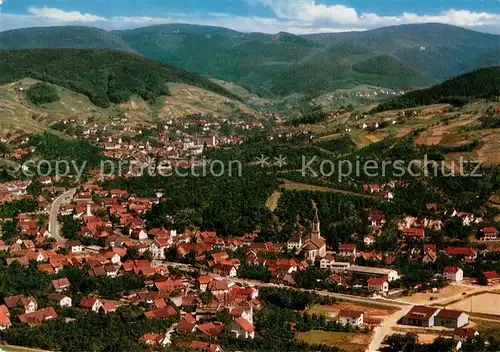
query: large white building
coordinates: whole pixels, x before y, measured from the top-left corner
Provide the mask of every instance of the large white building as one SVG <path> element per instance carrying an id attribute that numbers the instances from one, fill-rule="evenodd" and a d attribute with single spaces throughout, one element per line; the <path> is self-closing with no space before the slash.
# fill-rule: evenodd
<path id="1" fill-rule="evenodd" d="M 360 275 L 372 277 L 380 277 L 386 279 L 389 283 L 400 278 L 396 270 L 380 268 L 353 265 L 347 268 L 347 272 L 352 275 Z"/>

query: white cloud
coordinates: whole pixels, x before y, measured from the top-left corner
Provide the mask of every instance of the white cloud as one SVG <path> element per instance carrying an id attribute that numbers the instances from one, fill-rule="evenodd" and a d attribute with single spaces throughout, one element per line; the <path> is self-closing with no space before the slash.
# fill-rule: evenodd
<path id="1" fill-rule="evenodd" d="M 275 33 L 283 31 L 300 34 L 364 30 L 398 24 L 437 22 L 461 26 L 493 33 L 500 33 L 500 14 L 451 9 L 438 14 L 420 15 L 409 13 L 403 13 L 397 16 L 383 16 L 373 13 L 358 13 L 355 9 L 342 5 L 324 5 L 311 0 L 245 0 L 254 6 L 265 6 L 272 10 L 275 16 L 266 17 L 250 16 L 237 16 L 224 13 L 171 13 L 163 17 L 142 16 L 132 17 L 117 16 L 113 17 L 104 17 L 92 14 L 46 7 L 30 7 L 27 15 L 4 13 L 1 19 L 2 29 L 10 29 L 34 26 L 74 25 L 89 25 L 106 29 L 116 29 L 135 28 L 143 26 L 172 23 L 182 23 L 221 26 L 244 32 L 256 32 Z"/>
<path id="2" fill-rule="evenodd" d="M 398 16 L 382 16 L 372 13 L 363 13 L 359 14 L 356 9 L 341 5 L 326 5 L 317 3 L 315 0 L 297 0 L 293 1 L 285 0 L 256 0 L 263 5 L 271 9 L 276 16 L 281 19 L 287 19 L 300 20 L 314 27 L 316 23 L 328 24 L 332 26 L 339 25 L 346 25 L 364 27 L 386 26 L 396 24 L 425 23 L 434 22 L 468 27 L 489 26 L 498 30 L 500 25 L 500 14 L 451 9 L 442 12 L 436 15 L 419 15 L 411 13 L 404 13 Z"/>
<path id="3" fill-rule="evenodd" d="M 106 21 L 106 18 L 90 14 L 84 14 L 80 12 L 76 11 L 64 11 L 60 9 L 54 8 L 44 7 L 40 8 L 34 7 L 29 7 L 28 12 L 37 17 L 42 18 L 64 22 L 73 22 L 90 23 L 102 21 Z"/>

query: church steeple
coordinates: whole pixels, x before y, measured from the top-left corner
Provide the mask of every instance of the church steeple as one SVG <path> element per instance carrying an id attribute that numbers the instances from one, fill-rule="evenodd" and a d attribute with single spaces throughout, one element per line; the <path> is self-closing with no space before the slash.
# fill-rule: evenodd
<path id="1" fill-rule="evenodd" d="M 320 224 L 317 207 L 315 209 L 315 216 L 312 224 L 312 228 L 311 237 L 319 239 L 320 237 Z"/>

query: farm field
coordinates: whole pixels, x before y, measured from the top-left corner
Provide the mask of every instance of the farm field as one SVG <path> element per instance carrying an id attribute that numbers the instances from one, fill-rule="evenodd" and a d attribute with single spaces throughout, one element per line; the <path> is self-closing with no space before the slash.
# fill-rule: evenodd
<path id="1" fill-rule="evenodd" d="M 354 352 L 364 351 L 368 346 L 371 339 L 371 333 L 358 333 L 336 332 L 330 332 L 314 330 L 306 332 L 301 332 L 297 334 L 296 339 L 311 344 L 322 344 L 340 347 L 343 351 Z"/>
<path id="2" fill-rule="evenodd" d="M 316 305 L 312 307 L 308 310 L 308 313 L 313 314 L 323 314 L 329 319 L 335 319 L 340 311 L 341 310 L 348 310 L 363 311 L 365 314 L 365 318 L 384 318 L 393 314 L 395 310 L 388 308 L 386 309 L 367 306 L 359 304 L 344 302 L 340 302 L 333 305 Z"/>
<path id="3" fill-rule="evenodd" d="M 450 309 L 462 310 L 466 312 L 470 312 L 472 306 L 472 312 L 493 315 L 500 315 L 500 293 L 485 293 L 478 295 L 469 297 L 465 299 L 452 304 L 447 307 Z"/>
<path id="4" fill-rule="evenodd" d="M 449 285 L 439 290 L 439 293 L 435 293 L 429 292 L 426 293 L 422 292 L 414 294 L 411 296 L 407 296 L 399 298 L 398 300 L 416 304 L 431 304 L 432 302 L 429 297 L 435 297 L 440 300 L 453 297 L 461 294 L 465 292 L 467 293 L 473 290 L 473 288 L 464 286 L 453 285 Z"/>

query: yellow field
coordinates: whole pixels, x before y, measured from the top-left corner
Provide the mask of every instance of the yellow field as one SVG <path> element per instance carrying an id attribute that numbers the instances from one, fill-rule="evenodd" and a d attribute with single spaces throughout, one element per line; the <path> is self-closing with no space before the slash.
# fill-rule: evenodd
<path id="1" fill-rule="evenodd" d="M 466 312 L 470 312 L 472 306 L 472 312 L 493 315 L 500 315 L 500 294 L 496 293 L 485 293 L 483 294 L 469 297 L 465 299 L 448 306 L 449 310 L 450 309 L 462 310 Z"/>
<path id="2" fill-rule="evenodd" d="M 472 288 L 464 286 L 449 285 L 439 290 L 439 293 L 434 293 L 430 292 L 424 293 L 425 292 L 416 293 L 411 296 L 402 296 L 399 300 L 416 304 L 432 304 L 433 301 L 430 300 L 430 297 L 436 297 L 441 300 L 446 298 L 450 298 L 461 294 L 464 292 L 471 292 Z"/>
<path id="3" fill-rule="evenodd" d="M 296 335 L 296 338 L 301 341 L 311 344 L 323 344 L 338 347 L 345 351 L 354 352 L 364 351 L 368 346 L 371 338 L 371 334 L 357 333 L 333 332 L 329 332 L 313 330 L 314 331 L 301 332 Z"/>

